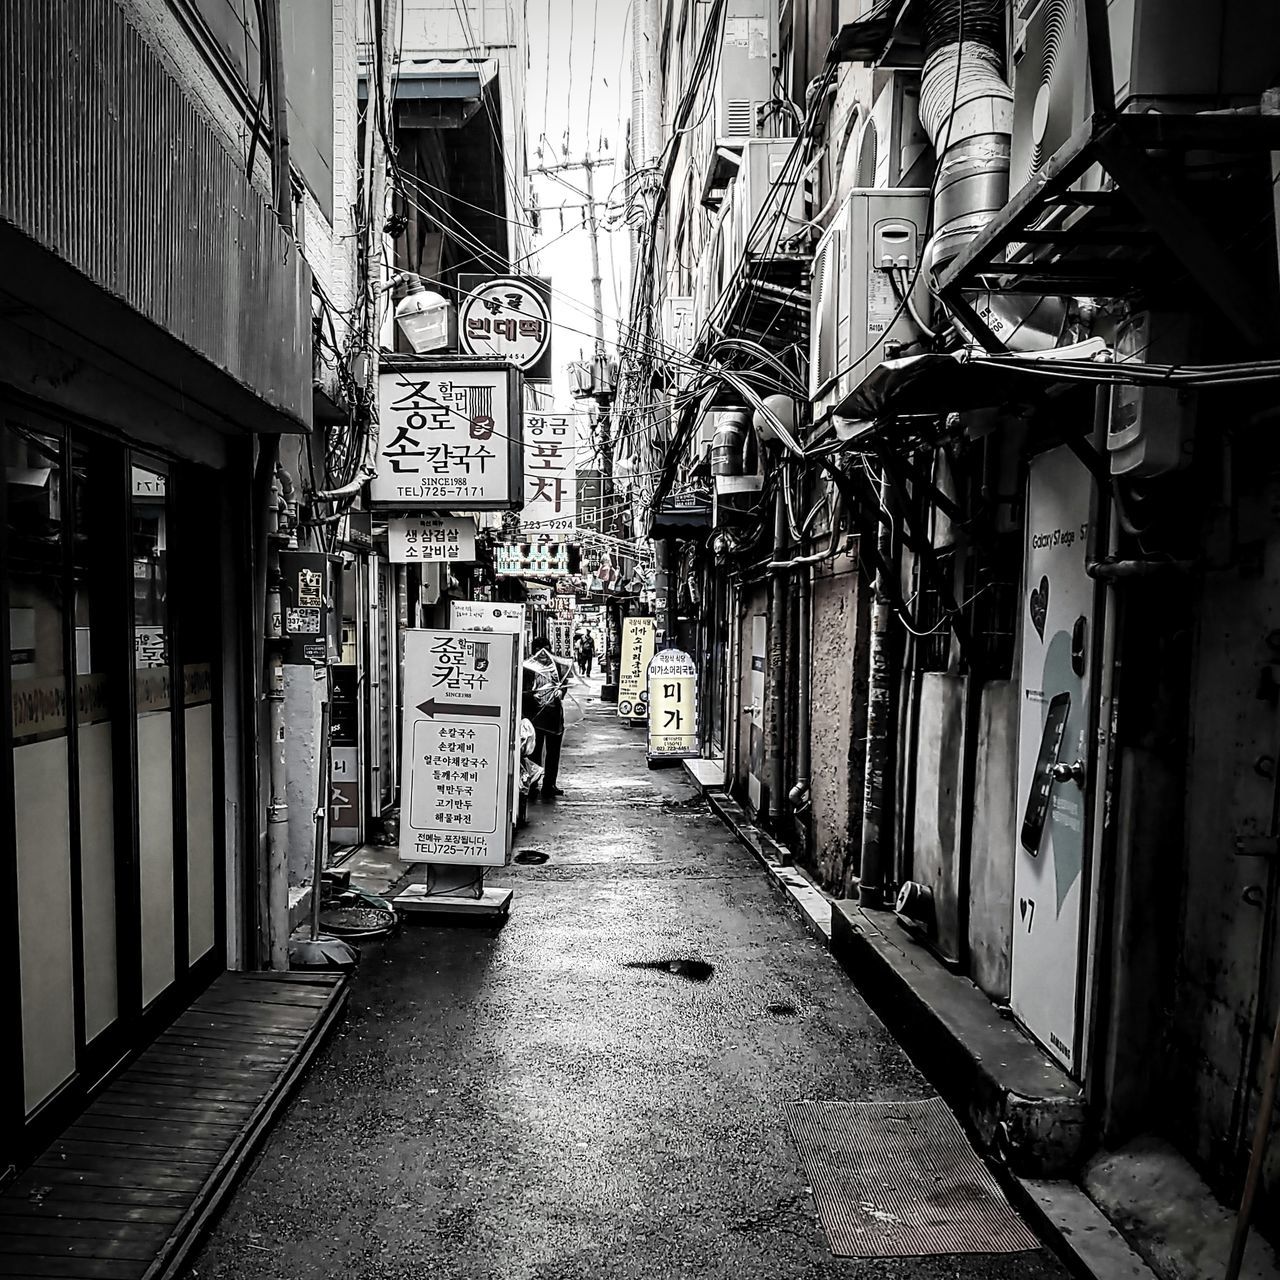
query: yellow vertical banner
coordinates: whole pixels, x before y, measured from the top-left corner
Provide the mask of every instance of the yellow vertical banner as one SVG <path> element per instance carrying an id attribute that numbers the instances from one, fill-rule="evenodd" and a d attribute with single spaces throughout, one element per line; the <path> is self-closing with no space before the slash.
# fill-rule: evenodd
<path id="1" fill-rule="evenodd" d="M 648 715 L 647 671 L 654 654 L 656 621 L 651 617 L 626 617 L 622 622 L 621 645 L 617 713 L 620 718 L 643 721 Z"/>
<path id="2" fill-rule="evenodd" d="M 696 757 L 699 753 L 697 730 L 697 668 L 691 657 L 681 650 L 669 649 L 656 654 L 649 664 L 647 677 L 649 714 L 647 755 L 651 759 Z"/>

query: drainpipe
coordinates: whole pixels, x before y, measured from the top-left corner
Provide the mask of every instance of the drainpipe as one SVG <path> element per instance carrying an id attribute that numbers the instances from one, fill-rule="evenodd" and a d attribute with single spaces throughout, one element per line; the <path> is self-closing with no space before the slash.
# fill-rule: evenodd
<path id="1" fill-rule="evenodd" d="M 288 826 L 284 666 L 281 653 L 275 651 L 268 660 L 268 709 L 270 798 L 268 812 L 268 924 L 269 967 L 273 970 L 288 970 Z"/>
<path id="2" fill-rule="evenodd" d="M 766 806 L 769 820 L 776 825 L 781 819 L 783 812 L 784 751 L 783 734 L 783 693 L 785 678 L 785 652 L 786 582 L 783 569 L 770 569 L 769 574 L 770 591 L 766 698 L 768 707 L 767 726 L 766 781 L 767 789 Z M 784 494 L 781 486 L 786 483 L 785 463 L 779 462 L 779 487 L 775 499 L 774 542 L 774 562 L 784 560 L 788 534 Z"/>
<path id="3" fill-rule="evenodd" d="M 894 717 L 890 643 L 890 586 L 880 572 L 874 584 L 870 614 L 867 735 L 866 740 L 859 890 L 859 901 L 865 906 L 882 907 L 885 900 L 885 878 L 891 813 L 889 775 Z M 892 565 L 892 527 L 886 519 L 878 524 L 877 549 L 881 565 Z M 891 499 L 887 475 L 882 472 L 879 483 L 879 498 L 883 509 Z"/>
<path id="4" fill-rule="evenodd" d="M 805 566 L 800 573 L 798 607 L 797 633 L 796 766 L 797 780 L 788 795 L 804 847 L 808 851 L 811 754 L 810 728 L 811 724 L 811 669 L 813 567 Z"/>

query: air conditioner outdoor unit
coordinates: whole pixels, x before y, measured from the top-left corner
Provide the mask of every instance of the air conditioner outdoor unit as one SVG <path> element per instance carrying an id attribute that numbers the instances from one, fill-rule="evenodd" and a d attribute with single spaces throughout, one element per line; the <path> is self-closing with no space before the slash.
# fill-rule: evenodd
<path id="1" fill-rule="evenodd" d="M 724 256 L 726 280 L 736 269 L 746 250 L 749 236 L 755 252 L 776 251 L 781 244 L 801 232 L 806 224 L 806 194 L 800 178 L 802 165 L 798 160 L 788 165 L 794 145 L 794 139 L 752 139 L 744 143 L 736 178 L 730 185 L 725 202 L 728 221 L 725 234 Z M 752 235 L 758 219 L 759 227 Z"/>
<path id="2" fill-rule="evenodd" d="M 763 109 L 775 95 L 774 74 L 779 65 L 777 39 L 779 29 L 776 0 L 727 0 L 723 40 L 714 88 L 715 138 L 719 141 L 745 139 L 777 132 L 777 112 L 768 113 L 761 128 L 760 117 Z"/>
<path id="3" fill-rule="evenodd" d="M 1280 28 L 1280 0 L 1108 0 L 1108 14 L 1117 110 L 1189 112 L 1256 101 L 1273 77 L 1275 32 Z M 1092 113 L 1082 0 L 1014 0 L 1013 49 L 1014 130 L 1011 151 L 1010 191 L 1015 192 L 1038 173 Z M 1101 171 L 1094 167 L 1079 184 L 1086 190 L 1101 184 Z"/>
<path id="4" fill-rule="evenodd" d="M 912 342 L 922 336 L 909 308 L 901 303 L 902 292 L 914 281 L 912 304 L 927 322 L 928 289 L 916 268 L 927 237 L 929 188 L 851 189 L 818 245 L 813 264 L 810 339 L 810 393 L 815 421 L 829 414 L 883 358 L 887 344 Z"/>
<path id="5" fill-rule="evenodd" d="M 856 180 L 858 187 L 892 188 L 919 185 L 932 179 L 933 154 L 928 136 L 919 118 L 920 79 L 918 73 L 896 70 L 875 73 L 873 105 L 860 133 L 858 166 Z"/>

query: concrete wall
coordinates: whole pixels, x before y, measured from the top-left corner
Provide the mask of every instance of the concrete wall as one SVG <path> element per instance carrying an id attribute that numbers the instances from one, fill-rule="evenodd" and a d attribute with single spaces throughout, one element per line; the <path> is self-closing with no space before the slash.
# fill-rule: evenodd
<path id="1" fill-rule="evenodd" d="M 1189 771 L 1186 804 L 1186 852 L 1182 888 L 1183 914 L 1171 1037 L 1183 1069 L 1176 1095 L 1183 1119 L 1178 1137 L 1214 1178 L 1232 1177 L 1242 1166 L 1241 1124 L 1253 1119 L 1242 1111 L 1242 1076 L 1257 1090 L 1261 1067 L 1247 1068 L 1255 1022 L 1263 1045 L 1269 1041 L 1280 1003 L 1280 953 L 1274 928 L 1265 951 L 1266 911 L 1249 898 L 1266 894 L 1267 860 L 1235 854 L 1236 837 L 1272 835 L 1275 782 L 1257 767 L 1259 758 L 1276 755 L 1277 711 L 1275 701 L 1259 694 L 1277 656 L 1266 640 L 1280 625 L 1280 538 L 1269 528 L 1256 576 L 1221 572 L 1205 576 L 1195 614 Z M 1273 1142 L 1270 1166 L 1273 1189 L 1280 1170 L 1280 1144 Z"/>
<path id="2" fill-rule="evenodd" d="M 320 735 L 321 710 L 326 688 L 324 668 L 287 664 L 284 669 L 285 696 L 286 752 L 288 823 L 288 874 L 290 887 L 312 881 L 314 866 L 315 813 L 319 764 L 317 753 Z"/>
<path id="3" fill-rule="evenodd" d="M 1013 904 L 1013 874 L 1016 845 L 1017 744 L 1020 685 L 1015 672 L 1014 680 L 989 683 L 982 689 L 974 797 L 969 899 L 969 976 L 990 997 L 1004 1002 L 1009 994 Z"/>
<path id="4" fill-rule="evenodd" d="M 334 28 L 334 222 L 330 223 L 309 191 L 304 188 L 299 232 L 305 257 L 319 283 L 339 308 L 349 307 L 354 297 L 355 243 L 350 237 L 355 199 L 357 106 L 356 20 L 358 0 L 333 0 Z M 243 165 L 248 157 L 250 137 L 246 122 L 246 103 L 240 93 L 234 93 L 187 34 L 187 30 L 166 0 L 119 0 L 128 17 L 179 82 L 231 154 Z M 258 147 L 251 181 L 267 200 L 271 200 L 271 170 L 269 149 Z M 389 11 L 394 14 L 397 0 L 390 0 Z"/>
<path id="5" fill-rule="evenodd" d="M 826 889 L 843 896 L 851 896 L 861 837 L 861 811 L 865 756 L 866 687 L 864 663 L 857 658 L 865 649 L 865 602 L 855 557 L 844 555 L 819 567 L 813 580 L 811 714 L 810 718 L 812 867 Z"/>
<path id="6" fill-rule="evenodd" d="M 914 879 L 932 890 L 938 926 L 936 944 L 944 956 L 957 959 L 961 956 L 959 852 L 963 820 L 961 787 L 965 678 L 941 673 L 924 673 L 921 678 L 918 739 L 914 754 L 916 781 L 910 840 Z"/>

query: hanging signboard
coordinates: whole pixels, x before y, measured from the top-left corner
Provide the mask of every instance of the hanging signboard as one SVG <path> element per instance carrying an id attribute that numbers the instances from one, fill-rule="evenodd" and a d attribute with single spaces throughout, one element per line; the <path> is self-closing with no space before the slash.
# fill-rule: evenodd
<path id="1" fill-rule="evenodd" d="M 528 531 L 566 537 L 577 527 L 576 416 L 527 413 L 525 421 L 524 448 L 524 505 L 521 515 L 521 527 Z"/>
<path id="2" fill-rule="evenodd" d="M 562 542 L 537 541 L 529 543 L 512 543 L 498 544 L 495 548 L 495 572 L 501 575 L 524 576 L 553 576 L 566 575 L 570 573 L 568 544 Z"/>
<path id="3" fill-rule="evenodd" d="M 647 671 L 654 654 L 656 625 L 653 617 L 628 617 L 623 620 L 622 626 L 617 713 L 620 718 L 643 721 L 648 715 Z"/>
<path id="4" fill-rule="evenodd" d="M 472 355 L 509 361 L 531 382 L 550 382 L 552 378 L 551 345 L 550 280 L 544 277 L 472 274 L 462 273 L 458 281 L 461 298 L 458 321 L 459 344 L 462 350 Z"/>
<path id="5" fill-rule="evenodd" d="M 656 653 L 649 665 L 647 678 L 649 719 L 647 755 L 649 759 L 678 759 L 698 756 L 697 721 L 697 668 L 692 658 L 681 650 L 669 649 Z"/>
<path id="6" fill-rule="evenodd" d="M 423 514 L 405 517 L 390 517 L 388 521 L 388 556 L 391 563 L 450 562 L 474 562 L 476 558 L 476 523 L 474 518 Z"/>
<path id="7" fill-rule="evenodd" d="M 554 611 L 557 616 L 566 617 L 571 617 L 575 614 L 576 600 L 576 594 L 561 594 L 557 593 L 554 598 Z"/>
<path id="8" fill-rule="evenodd" d="M 450 603 L 450 629 L 464 631 L 496 631 L 512 635 L 515 640 L 516 668 L 518 673 L 523 672 L 525 615 L 525 604 L 454 600 Z M 517 821 L 519 808 L 519 789 L 516 785 L 512 790 L 512 821 Z M 518 733 L 513 750 L 513 768 L 518 778 Z M 513 714 L 518 724 L 520 716 L 518 708 Z"/>
<path id="9" fill-rule="evenodd" d="M 1018 744 L 1018 847 L 1015 854 L 1011 1005 L 1016 1016 L 1069 1071 L 1078 1067 L 1078 1001 L 1085 886 L 1083 871 L 1088 825 L 1088 781 L 1094 604 L 1097 586 L 1087 573 L 1093 484 L 1087 470 L 1068 448 L 1063 447 L 1031 459 L 1029 480 L 1021 670 L 1022 690 Z"/>
<path id="10" fill-rule="evenodd" d="M 405 632 L 404 714 L 401 787 L 402 802 L 399 853 L 402 861 L 485 866 L 504 866 L 510 857 L 516 684 L 516 637 L 510 634 L 411 629 Z"/>
<path id="11" fill-rule="evenodd" d="M 369 484 L 372 504 L 405 509 L 465 510 L 472 511 L 518 509 L 524 500 L 520 481 L 522 442 L 521 375 L 505 362 L 385 361 L 379 377 L 379 414 L 376 474 Z"/>

